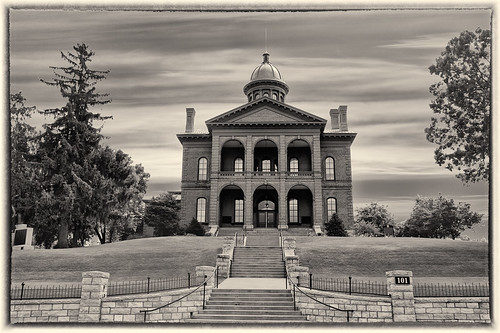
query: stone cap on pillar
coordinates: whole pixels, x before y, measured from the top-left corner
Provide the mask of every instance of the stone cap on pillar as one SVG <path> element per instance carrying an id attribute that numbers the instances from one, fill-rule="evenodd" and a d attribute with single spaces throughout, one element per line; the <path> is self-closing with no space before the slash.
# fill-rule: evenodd
<path id="1" fill-rule="evenodd" d="M 82 278 L 86 277 L 97 278 L 105 278 L 109 279 L 111 273 L 99 271 L 85 271 L 87 272 L 82 272 Z"/>

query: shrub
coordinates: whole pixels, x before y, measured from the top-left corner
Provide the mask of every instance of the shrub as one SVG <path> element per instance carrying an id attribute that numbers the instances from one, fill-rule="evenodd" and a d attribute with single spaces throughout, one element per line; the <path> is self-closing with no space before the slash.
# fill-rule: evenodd
<path id="1" fill-rule="evenodd" d="M 355 223 L 353 227 L 355 236 L 359 236 L 378 237 L 383 235 L 384 234 L 380 231 L 379 227 L 372 223 L 361 221 L 356 223 Z"/>
<path id="2" fill-rule="evenodd" d="M 326 224 L 325 222 L 325 231 L 328 236 L 337 236 L 346 237 L 347 233 L 344 228 L 343 222 L 339 216 L 335 213 L 334 213 L 331 218 Z"/>
<path id="3" fill-rule="evenodd" d="M 188 234 L 193 234 L 199 236 L 204 236 L 205 234 L 205 230 L 203 226 L 198 222 L 196 218 L 193 218 L 188 226 L 185 231 L 187 235 Z"/>

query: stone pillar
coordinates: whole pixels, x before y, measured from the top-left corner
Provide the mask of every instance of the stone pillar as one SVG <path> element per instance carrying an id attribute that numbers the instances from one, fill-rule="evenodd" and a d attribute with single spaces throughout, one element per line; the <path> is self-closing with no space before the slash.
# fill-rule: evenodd
<path id="1" fill-rule="evenodd" d="M 78 322 L 99 322 L 101 315 L 101 307 L 102 299 L 107 296 L 107 287 L 110 275 L 109 273 L 97 271 L 82 272 L 82 288 L 79 312 Z"/>
<path id="2" fill-rule="evenodd" d="M 211 266 L 196 266 L 196 281 L 197 285 L 202 284 L 205 279 L 205 275 L 207 278 L 211 277 L 207 282 L 207 286 L 209 287 L 213 287 L 214 285 L 214 277 L 216 276 L 212 276 L 213 273 L 215 268 Z"/>
<path id="3" fill-rule="evenodd" d="M 219 267 L 218 273 L 219 272 L 219 277 L 229 277 L 230 262 L 231 256 L 228 254 L 223 254 L 225 253 L 221 254 L 218 254 L 217 257 L 216 266 Z"/>
<path id="4" fill-rule="evenodd" d="M 338 110 L 340 115 L 340 131 L 348 131 L 347 118 L 347 106 L 345 105 L 341 105 Z"/>
<path id="5" fill-rule="evenodd" d="M 193 108 L 186 108 L 186 124 L 185 133 L 192 133 L 194 130 L 194 125 L 195 109 Z"/>
<path id="6" fill-rule="evenodd" d="M 294 237 L 286 236 L 288 237 L 283 237 L 283 247 L 285 250 L 290 249 L 296 250 L 296 238 Z"/>
<path id="7" fill-rule="evenodd" d="M 284 230 L 288 229 L 287 219 L 288 215 L 287 192 L 286 193 L 285 177 L 287 173 L 288 169 L 288 159 L 287 154 L 286 135 L 280 135 L 279 140 L 279 148 L 278 157 L 279 161 L 278 170 L 280 175 L 279 180 L 279 188 L 277 188 L 279 194 L 278 211 L 278 221 L 277 225 L 279 230 Z"/>
<path id="8" fill-rule="evenodd" d="M 299 287 L 300 286 L 309 286 L 309 268 L 304 266 L 293 266 L 288 269 L 288 272 L 291 280 L 296 284 L 300 283 Z"/>
<path id="9" fill-rule="evenodd" d="M 337 130 L 337 132 L 340 128 L 339 114 L 339 110 L 337 109 L 332 109 L 330 110 L 331 124 L 331 129 L 333 130 Z"/>
<path id="10" fill-rule="evenodd" d="M 299 266 L 299 257 L 295 255 L 290 255 L 285 257 L 286 265 L 287 269 L 291 269 L 293 267 Z"/>
<path id="11" fill-rule="evenodd" d="M 253 172 L 253 165 L 254 161 L 253 154 L 253 143 L 252 136 L 248 135 L 246 139 L 245 152 L 245 186 L 244 193 L 245 191 L 244 212 L 244 224 L 243 228 L 247 230 L 253 230 L 253 204 L 252 181 L 251 183 Z"/>
<path id="12" fill-rule="evenodd" d="M 392 309 L 394 322 L 415 322 L 416 320 L 414 301 L 412 271 L 396 270 L 386 272 L 388 293 L 391 297 Z"/>

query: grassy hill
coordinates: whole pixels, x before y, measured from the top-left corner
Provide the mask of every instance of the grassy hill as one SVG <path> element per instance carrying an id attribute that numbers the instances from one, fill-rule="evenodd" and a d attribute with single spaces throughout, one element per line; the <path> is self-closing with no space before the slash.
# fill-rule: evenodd
<path id="1" fill-rule="evenodd" d="M 142 280 L 148 277 L 155 278 L 183 276 L 195 272 L 195 266 L 202 265 L 215 266 L 216 254 L 221 252 L 223 238 L 179 236 L 139 239 L 84 248 L 25 251 L 12 252 L 11 271 L 12 282 L 18 283 L 23 282 L 37 283 L 46 282 L 81 282 L 81 271 L 99 270 L 111 273 L 111 281 Z M 398 269 L 412 270 L 415 277 L 488 277 L 488 244 L 484 243 L 429 239 L 407 238 L 363 238 L 317 237 L 297 236 L 297 252 L 302 266 L 308 266 L 313 274 L 345 277 L 350 275 L 354 277 L 373 277 L 383 279 L 387 270 Z"/>
<path id="2" fill-rule="evenodd" d="M 186 276 L 188 272 L 195 274 L 195 267 L 204 265 L 215 266 L 217 253 L 220 253 L 225 238 L 173 236 L 175 237 L 160 237 L 130 240 L 91 247 L 27 251 L 16 251 L 12 252 L 11 269 L 11 282 L 45 282 L 50 281 L 81 282 L 81 272 L 94 270 L 110 272 L 112 281 L 143 280 L 148 277 L 155 278 Z"/>
<path id="3" fill-rule="evenodd" d="M 350 275 L 354 277 L 385 277 L 385 271 L 399 269 L 413 271 L 414 277 L 488 277 L 488 243 L 483 243 L 444 239 L 406 238 L 332 237 L 297 237 L 297 249 L 300 265 L 309 267 L 313 274 L 345 277 Z"/>

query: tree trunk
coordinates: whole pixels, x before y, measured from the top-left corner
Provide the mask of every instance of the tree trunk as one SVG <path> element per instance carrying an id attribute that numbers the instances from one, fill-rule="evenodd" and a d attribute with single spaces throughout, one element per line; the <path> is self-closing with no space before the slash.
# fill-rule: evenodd
<path id="1" fill-rule="evenodd" d="M 64 220 L 62 220 L 59 226 L 58 235 L 57 247 L 60 248 L 67 248 L 69 247 L 68 240 L 68 222 Z"/>

